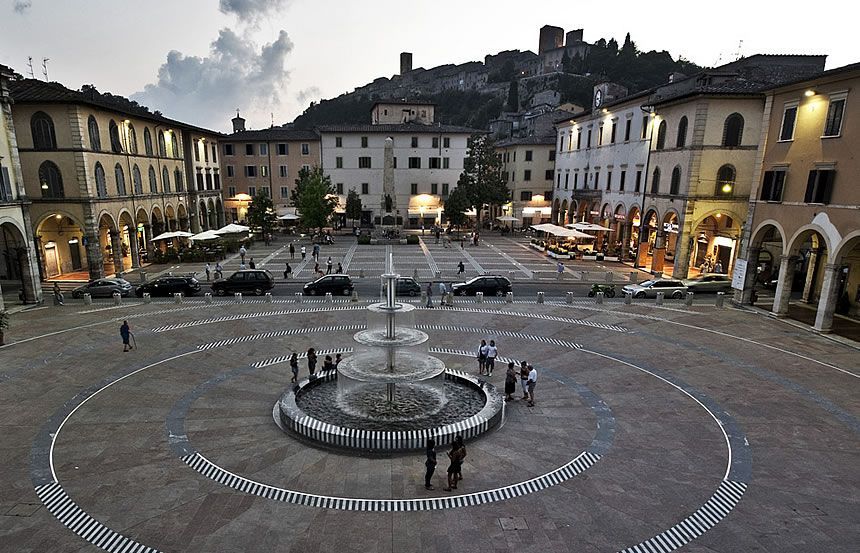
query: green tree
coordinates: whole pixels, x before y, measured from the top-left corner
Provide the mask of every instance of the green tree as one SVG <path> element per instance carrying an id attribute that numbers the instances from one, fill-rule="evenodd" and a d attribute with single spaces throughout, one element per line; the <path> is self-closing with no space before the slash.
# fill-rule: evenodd
<path id="1" fill-rule="evenodd" d="M 361 218 L 362 210 L 362 203 L 361 198 L 355 189 L 350 189 L 347 195 L 345 209 L 346 217 L 352 220 L 354 226 L 356 220 Z"/>
<path id="2" fill-rule="evenodd" d="M 316 228 L 320 230 L 327 225 L 338 204 L 338 197 L 329 177 L 325 175 L 319 166 L 312 169 L 304 169 L 300 170 L 296 185 L 291 195 L 291 205 L 296 207 L 300 215 L 302 224 L 307 228 L 311 229 Z"/>
<path id="3" fill-rule="evenodd" d="M 476 223 L 480 228 L 482 210 L 489 205 L 500 205 L 508 202 L 510 198 L 510 192 L 501 175 L 501 162 L 495 151 L 492 139 L 486 135 L 476 134 L 470 138 L 467 156 L 464 162 L 464 170 L 459 179 L 457 189 L 465 195 L 468 207 L 476 209 Z"/>
<path id="4" fill-rule="evenodd" d="M 252 228 L 259 229 L 264 236 L 270 233 L 277 225 L 277 218 L 272 200 L 262 188 L 252 200 L 248 208 L 246 218 Z"/>
<path id="5" fill-rule="evenodd" d="M 450 224 L 455 226 L 459 229 L 461 225 L 465 223 L 467 219 L 465 212 L 471 208 L 469 200 L 464 192 L 459 187 L 452 190 L 444 204 L 444 213 Z"/>

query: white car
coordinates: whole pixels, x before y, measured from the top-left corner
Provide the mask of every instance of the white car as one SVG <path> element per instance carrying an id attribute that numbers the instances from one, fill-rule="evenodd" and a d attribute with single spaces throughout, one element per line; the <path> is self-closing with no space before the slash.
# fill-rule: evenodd
<path id="1" fill-rule="evenodd" d="M 635 298 L 656 298 L 658 292 L 663 292 L 665 296 L 677 299 L 683 298 L 688 290 L 687 286 L 681 280 L 671 279 L 653 279 L 637 284 L 632 284 L 624 286 L 622 290 L 624 294 L 629 293 Z"/>

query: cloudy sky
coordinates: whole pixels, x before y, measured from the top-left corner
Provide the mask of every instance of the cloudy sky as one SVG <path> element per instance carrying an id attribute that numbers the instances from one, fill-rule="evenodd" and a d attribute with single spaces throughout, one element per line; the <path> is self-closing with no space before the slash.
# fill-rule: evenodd
<path id="1" fill-rule="evenodd" d="M 364 0 L 0 0 L 0 62 L 26 75 L 28 56 L 32 56 L 35 74 L 42 79 L 41 59 L 48 58 L 48 77 L 74 89 L 91 82 L 100 90 L 129 96 L 172 117 L 219 130 L 228 130 L 235 108 L 240 108 L 254 129 L 293 120 L 312 100 L 334 97 L 381 76 L 390 76 L 398 71 L 400 51 L 413 51 L 415 68 L 483 59 L 483 55 L 507 49 L 537 50 L 538 29 L 545 24 L 584 29 L 586 41 L 615 37 L 621 42 L 628 31 L 641 50 L 667 50 L 675 57 L 681 55 L 705 66 L 733 60 L 740 47 L 741 54 L 782 53 L 828 54 L 828 69 L 860 61 L 852 19 L 831 4 L 818 8 L 810 2 L 726 0 L 698 9 L 700 3 L 685 1 L 650 3 L 625 0 L 598 2 L 483 0 Z"/>

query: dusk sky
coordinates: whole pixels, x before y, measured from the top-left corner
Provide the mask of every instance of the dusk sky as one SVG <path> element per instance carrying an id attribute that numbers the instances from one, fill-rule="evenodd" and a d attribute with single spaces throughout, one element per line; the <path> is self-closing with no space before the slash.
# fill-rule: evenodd
<path id="1" fill-rule="evenodd" d="M 48 78 L 75 89 L 92 82 L 98 89 L 128 96 L 173 118 L 219 130 L 229 130 L 229 120 L 239 107 L 252 128 L 269 127 L 273 114 L 276 125 L 293 120 L 313 100 L 334 97 L 379 77 L 396 74 L 401 50 L 413 52 L 415 68 L 483 59 L 484 55 L 508 49 L 537 50 L 539 27 L 549 23 L 566 29 L 583 28 L 586 42 L 615 37 L 620 43 L 628 31 L 640 50 L 666 50 L 705 66 L 733 60 L 742 39 L 741 54 L 767 53 L 828 54 L 828 69 L 860 61 L 853 19 L 832 4 L 818 8 L 808 2 L 757 2 L 730 0 L 709 4 L 686 2 L 645 3 L 630 1 L 603 2 L 422 0 L 410 2 L 391 0 L 355 2 L 328 0 L 2 0 L 0 7 L 0 62 L 27 76 L 27 57 L 32 56 L 35 75 L 42 78 L 42 59 L 48 57 Z"/>

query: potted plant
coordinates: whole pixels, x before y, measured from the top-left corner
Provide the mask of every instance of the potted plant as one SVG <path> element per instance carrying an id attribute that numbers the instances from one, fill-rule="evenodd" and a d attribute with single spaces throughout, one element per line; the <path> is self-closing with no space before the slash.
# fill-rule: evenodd
<path id="1" fill-rule="evenodd" d="M 5 345 L 4 336 L 5 330 L 9 328 L 10 324 L 10 316 L 6 310 L 0 310 L 0 346 Z"/>

